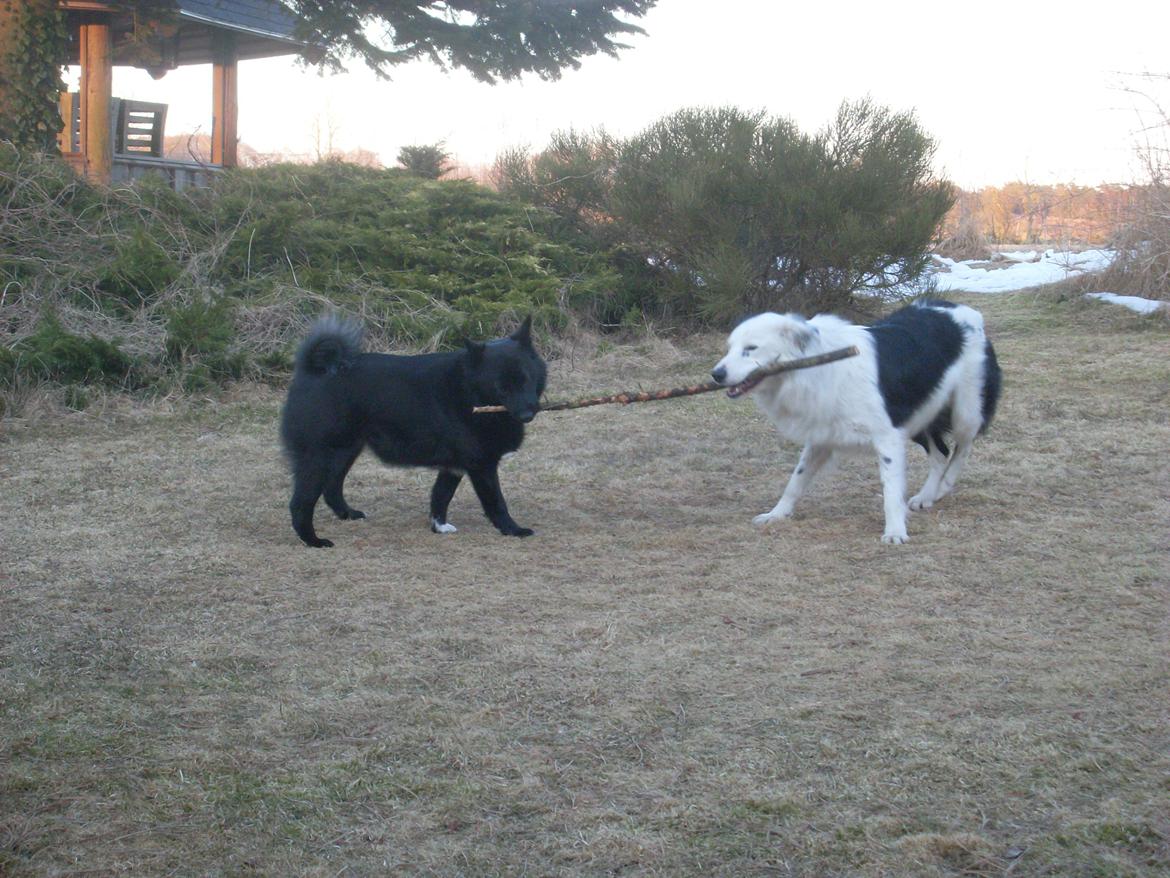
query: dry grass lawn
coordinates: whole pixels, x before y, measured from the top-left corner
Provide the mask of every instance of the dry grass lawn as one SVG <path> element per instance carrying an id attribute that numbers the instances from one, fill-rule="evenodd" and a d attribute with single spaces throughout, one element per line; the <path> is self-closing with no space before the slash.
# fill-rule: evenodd
<path id="1" fill-rule="evenodd" d="M 275 440 L 279 396 L 255 391 L 231 400 L 138 408 L 116 400 L 86 414 L 4 422 L 0 460 L 0 875 L 956 875 L 1149 876 L 1170 874 L 1170 327 L 1117 309 L 1025 294 L 979 299 L 1006 372 L 1004 404 L 954 496 L 910 521 L 910 544 L 884 547 L 876 465 L 860 458 L 817 487 L 789 523 L 759 531 L 750 518 L 773 504 L 799 449 L 781 445 L 750 403 L 716 396 L 541 416 L 501 476 L 516 519 L 539 530 L 527 541 L 498 537 L 464 485 L 451 508 L 458 535 L 435 537 L 425 526 L 429 474 L 358 461 L 346 492 L 368 521 L 340 523 L 320 507 L 317 526 L 338 548 L 309 551 L 293 536 L 286 513 L 288 481 Z M 553 366 L 551 396 L 700 379 L 718 354 L 714 337 L 677 348 L 663 342 L 565 357 Z M 915 452 L 912 481 L 925 476 L 925 457 Z"/>

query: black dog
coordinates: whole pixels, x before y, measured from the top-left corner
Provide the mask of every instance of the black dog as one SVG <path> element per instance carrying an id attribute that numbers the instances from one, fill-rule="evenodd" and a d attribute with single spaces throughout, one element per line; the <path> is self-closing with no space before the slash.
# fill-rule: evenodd
<path id="1" fill-rule="evenodd" d="M 431 530 L 441 534 L 456 530 L 446 521 L 448 506 L 465 472 L 469 476 L 487 517 L 502 534 L 523 537 L 533 534 L 510 518 L 496 472 L 501 457 L 518 449 L 524 439 L 524 425 L 535 417 L 546 382 L 546 366 L 532 345 L 530 316 L 510 337 L 485 343 L 468 342 L 463 351 L 412 356 L 361 353 L 361 328 L 334 318 L 320 320 L 300 347 L 282 418 L 281 433 L 295 479 L 290 508 L 295 533 L 310 547 L 331 547 L 333 542 L 318 537 L 313 526 L 313 510 L 320 495 L 340 519 L 363 519 L 365 514 L 347 505 L 342 489 L 346 474 L 367 445 L 383 462 L 394 465 L 435 467 L 439 472 L 430 496 Z M 504 405 L 506 413 L 472 414 L 473 406 Z"/>

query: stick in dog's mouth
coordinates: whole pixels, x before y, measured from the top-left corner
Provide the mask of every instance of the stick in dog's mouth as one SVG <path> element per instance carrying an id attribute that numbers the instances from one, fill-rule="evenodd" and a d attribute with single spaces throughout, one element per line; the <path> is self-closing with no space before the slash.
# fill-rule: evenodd
<path id="1" fill-rule="evenodd" d="M 757 377 L 750 377 L 746 380 L 728 389 L 726 393 L 729 398 L 737 398 L 749 392 L 757 386 L 766 376 L 761 376 Z"/>

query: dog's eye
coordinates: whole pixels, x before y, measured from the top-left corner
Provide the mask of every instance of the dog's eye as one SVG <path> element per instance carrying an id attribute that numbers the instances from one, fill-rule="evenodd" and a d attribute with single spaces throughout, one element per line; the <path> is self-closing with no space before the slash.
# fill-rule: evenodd
<path id="1" fill-rule="evenodd" d="M 742 355 L 745 357 L 757 349 L 757 345 L 746 345 L 742 350 Z"/>

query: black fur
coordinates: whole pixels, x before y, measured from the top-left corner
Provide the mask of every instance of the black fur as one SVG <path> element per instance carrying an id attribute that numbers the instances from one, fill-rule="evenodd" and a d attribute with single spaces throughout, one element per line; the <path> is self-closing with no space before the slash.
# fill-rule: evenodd
<path id="1" fill-rule="evenodd" d="M 431 494 L 431 529 L 446 524 L 447 507 L 466 472 L 488 518 L 502 534 L 526 537 L 534 532 L 512 520 L 500 489 L 497 470 L 501 456 L 519 449 L 524 437 L 524 425 L 535 416 L 545 386 L 546 366 L 532 345 L 530 317 L 512 336 L 487 343 L 468 342 L 463 351 L 412 356 L 361 353 L 361 331 L 355 325 L 329 318 L 318 323 L 298 351 L 295 371 L 282 416 L 281 435 L 295 481 L 289 507 L 295 532 L 308 546 L 329 547 L 333 542 L 317 536 L 313 523 L 314 508 L 320 496 L 341 520 L 366 517 L 348 504 L 341 489 L 349 469 L 366 446 L 388 465 L 435 467 L 439 472 Z M 473 405 L 504 405 L 505 413 L 472 414 Z"/>
<path id="2" fill-rule="evenodd" d="M 899 310 L 867 328 L 874 337 L 880 391 L 893 426 L 900 426 L 911 417 L 940 384 L 946 371 L 958 358 L 962 348 L 963 332 L 959 324 L 949 316 L 927 307 L 910 306 Z"/>
<path id="3" fill-rule="evenodd" d="M 922 299 L 867 328 L 874 337 L 880 390 L 892 423 L 898 427 L 909 418 L 941 383 L 944 374 L 959 357 L 963 343 L 963 327 L 947 315 L 935 309 L 954 309 L 954 303 L 933 299 Z M 1001 372 L 989 340 L 984 347 L 986 353 L 982 403 L 983 425 L 980 432 L 986 429 L 994 415 L 1000 393 Z M 944 437 L 951 431 L 951 412 L 949 407 L 943 409 L 930 425 L 912 439 L 929 452 L 932 442 L 945 457 L 949 451 Z"/>
<path id="4" fill-rule="evenodd" d="M 1002 379 L 1001 371 L 993 348 L 989 340 L 985 346 L 985 371 L 982 402 L 983 424 L 982 432 L 989 426 L 994 416 L 1001 391 Z"/>

